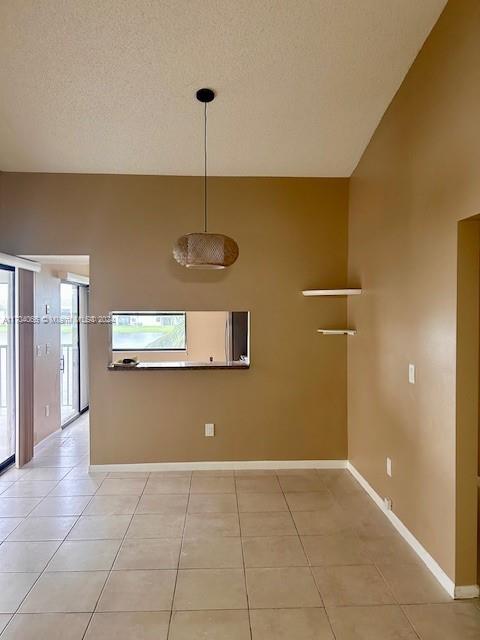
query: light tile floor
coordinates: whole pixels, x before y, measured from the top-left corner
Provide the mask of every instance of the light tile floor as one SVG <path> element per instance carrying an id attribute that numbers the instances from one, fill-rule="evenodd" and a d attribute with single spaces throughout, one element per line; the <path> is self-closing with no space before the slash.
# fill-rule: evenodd
<path id="1" fill-rule="evenodd" d="M 45 444 L 32 463 L 20 470 L 9 470 L 0 477 L 0 640 L 278 640 L 478 640 L 480 636 L 480 606 L 478 601 L 452 602 L 347 471 L 273 471 L 129 473 L 92 474 L 88 472 L 88 417 L 84 416 Z"/>

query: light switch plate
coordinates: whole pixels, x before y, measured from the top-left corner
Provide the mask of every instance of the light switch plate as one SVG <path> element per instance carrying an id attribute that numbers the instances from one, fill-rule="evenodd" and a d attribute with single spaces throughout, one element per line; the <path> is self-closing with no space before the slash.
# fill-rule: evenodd
<path id="1" fill-rule="evenodd" d="M 389 477 L 392 477 L 392 461 L 390 457 L 387 457 L 386 460 L 386 472 Z"/>
<path id="2" fill-rule="evenodd" d="M 215 434 L 215 425 L 212 423 L 206 423 L 205 426 L 205 436 L 208 437 L 213 437 Z"/>
<path id="3" fill-rule="evenodd" d="M 410 384 L 415 384 L 415 375 L 416 373 L 415 368 L 415 364 L 411 364 L 410 362 L 408 372 L 408 379 Z"/>

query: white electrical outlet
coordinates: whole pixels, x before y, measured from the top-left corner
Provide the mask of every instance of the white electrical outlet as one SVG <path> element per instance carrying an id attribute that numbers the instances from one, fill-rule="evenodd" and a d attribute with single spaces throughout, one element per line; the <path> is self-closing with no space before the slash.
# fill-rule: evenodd
<path id="1" fill-rule="evenodd" d="M 215 425 L 212 423 L 206 423 L 205 426 L 205 437 L 213 437 L 215 434 Z"/>
<path id="2" fill-rule="evenodd" d="M 47 343 L 45 347 L 45 351 L 46 355 L 49 355 L 51 352 L 51 345 Z"/>
<path id="3" fill-rule="evenodd" d="M 415 368 L 415 364 L 409 364 L 408 373 L 408 380 L 410 384 L 415 384 L 415 375 L 416 373 Z"/>
<path id="4" fill-rule="evenodd" d="M 41 357 L 42 355 L 42 347 L 41 345 L 37 345 L 36 348 L 36 353 L 37 357 Z"/>
<path id="5" fill-rule="evenodd" d="M 49 405 L 45 405 L 45 416 L 48 417 L 49 417 L 50 413 L 50 409 Z"/>
<path id="6" fill-rule="evenodd" d="M 390 457 L 387 457 L 386 460 L 386 472 L 389 477 L 392 477 L 392 461 Z"/>

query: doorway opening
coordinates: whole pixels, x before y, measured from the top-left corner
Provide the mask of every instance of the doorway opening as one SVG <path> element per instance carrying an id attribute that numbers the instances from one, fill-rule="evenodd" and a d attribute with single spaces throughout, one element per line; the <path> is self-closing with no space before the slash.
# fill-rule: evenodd
<path id="1" fill-rule="evenodd" d="M 36 446 L 54 432 L 69 425 L 89 408 L 88 343 L 87 324 L 84 320 L 89 315 L 89 255 L 44 255 L 24 256 L 40 265 L 40 269 L 35 275 L 35 290 L 34 301 L 35 315 L 40 321 L 34 325 L 34 442 Z"/>
<path id="2" fill-rule="evenodd" d="M 60 284 L 60 308 L 61 316 L 60 343 L 61 347 L 60 364 L 60 389 L 61 423 L 62 429 L 88 409 L 88 355 L 86 325 L 83 320 L 88 314 L 88 305 L 89 285 L 62 280 Z"/>
<path id="3" fill-rule="evenodd" d="M 16 355 L 15 338 L 15 323 L 11 321 L 15 314 L 15 268 L 10 266 L 0 264 L 0 471 L 15 461 L 16 439 L 16 408 L 15 359 Z"/>

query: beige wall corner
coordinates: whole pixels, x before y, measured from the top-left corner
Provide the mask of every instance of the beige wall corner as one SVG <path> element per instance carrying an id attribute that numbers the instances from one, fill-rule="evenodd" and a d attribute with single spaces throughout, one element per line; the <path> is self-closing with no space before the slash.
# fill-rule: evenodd
<path id="1" fill-rule="evenodd" d="M 349 300 L 349 321 L 359 332 L 349 343 L 348 401 L 349 459 L 380 495 L 391 497 L 395 513 L 458 586 L 472 581 L 471 532 L 464 552 L 470 555 L 465 569 L 458 532 L 456 474 L 462 461 L 456 459 L 457 433 L 456 423 L 457 249 L 457 222 L 480 211 L 480 129 L 478 125 L 480 49 L 478 42 L 480 4 L 475 0 L 449 2 L 381 122 L 350 182 L 349 267 L 350 280 L 360 283 L 365 293 Z M 417 378 L 415 386 L 408 383 L 408 363 L 416 364 Z M 393 478 L 386 476 L 385 463 L 387 455 L 393 459 Z M 468 517 L 471 528 L 474 516 L 471 512 Z"/>

